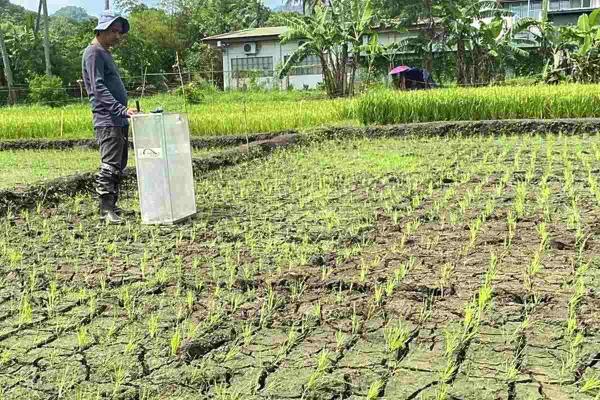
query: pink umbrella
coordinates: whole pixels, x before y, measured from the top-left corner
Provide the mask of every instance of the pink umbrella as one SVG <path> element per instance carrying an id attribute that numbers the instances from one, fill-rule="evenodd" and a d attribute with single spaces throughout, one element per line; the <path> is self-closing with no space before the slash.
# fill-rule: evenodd
<path id="1" fill-rule="evenodd" d="M 401 66 L 396 67 L 389 72 L 389 75 L 392 75 L 399 74 L 406 71 L 410 69 L 410 67 L 403 65 Z"/>

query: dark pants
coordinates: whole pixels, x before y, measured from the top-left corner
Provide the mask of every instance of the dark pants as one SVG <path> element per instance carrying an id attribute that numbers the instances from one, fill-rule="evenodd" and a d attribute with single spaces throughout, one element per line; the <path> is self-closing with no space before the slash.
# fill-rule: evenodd
<path id="1" fill-rule="evenodd" d="M 118 196 L 119 192 L 119 188 L 128 159 L 128 127 L 100 127 L 95 128 L 96 138 L 100 148 L 100 152 L 101 162 L 100 169 L 96 177 L 96 191 L 100 196 L 107 195 L 113 195 Z"/>

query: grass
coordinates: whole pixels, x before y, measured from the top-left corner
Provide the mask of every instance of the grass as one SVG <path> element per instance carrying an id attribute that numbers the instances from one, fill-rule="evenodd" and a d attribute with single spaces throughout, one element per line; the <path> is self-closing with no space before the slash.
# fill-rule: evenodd
<path id="1" fill-rule="evenodd" d="M 432 91 L 399 92 L 386 89 L 372 91 L 355 100 L 355 116 L 364 124 L 393 124 L 417 122 L 443 121 L 514 119 L 539 118 L 543 119 L 564 118 L 600 117 L 600 85 L 570 85 L 546 86 L 463 88 L 440 89 Z"/>
<path id="2" fill-rule="evenodd" d="M 386 89 L 375 89 L 354 99 L 329 100 L 319 91 L 298 92 L 211 92 L 206 94 L 200 105 L 185 105 L 182 97 L 173 95 L 158 95 L 142 99 L 142 108 L 147 111 L 160 107 L 167 111 L 189 113 L 191 135 L 200 136 L 236 135 L 248 133 L 276 132 L 297 129 L 304 129 L 327 125 L 381 124 L 439 121 L 539 118 L 565 118 L 598 117 L 600 106 L 600 85 L 573 85 L 466 88 L 452 88 L 427 91 L 403 92 Z M 37 138 L 92 138 L 91 115 L 87 104 L 76 104 L 58 108 L 36 106 L 0 107 L 0 139 Z"/>
<path id="3" fill-rule="evenodd" d="M 189 116 L 191 134 L 195 136 L 211 136 L 274 132 L 339 123 L 353 123 L 344 106 L 348 100 L 333 100 L 323 99 L 321 95 L 301 92 L 276 92 L 258 93 L 229 92 L 207 97 L 201 105 L 185 105 L 182 97 L 171 95 L 160 95 L 141 99 L 142 110 L 151 111 L 159 107 L 168 112 L 187 112 Z M 87 104 L 74 104 L 59 108 L 35 105 L 0 108 L 0 139 L 39 138 L 92 138 L 91 113 Z M 131 105 L 135 104 L 135 99 L 131 99 Z"/>
<path id="4" fill-rule="evenodd" d="M 23 189 L 30 185 L 64 176 L 85 172 L 96 171 L 100 163 L 98 150 L 34 150 L 0 151 L 0 189 Z M 204 157 L 214 154 L 220 150 L 194 150 L 193 157 Z M 129 166 L 135 166 L 135 160 L 132 149 L 129 154 Z"/>
<path id="5" fill-rule="evenodd" d="M 599 183 L 600 139 L 596 136 L 546 136 L 519 137 L 421 138 L 333 141 L 277 151 L 267 158 L 208 173 L 195 182 L 199 215 L 177 226 L 145 226 L 135 217 L 122 226 L 106 226 L 98 222 L 93 198 L 83 194 L 47 209 L 43 205 L 0 217 L 0 384 L 5 398 L 257 398 L 483 399 L 539 397 L 540 384 L 549 398 L 594 399 L 598 392 L 598 375 L 594 368 L 581 369 L 597 351 L 599 321 L 595 288 L 600 284 Z M 123 207 L 137 209 L 136 193 L 125 193 Z M 531 373 L 539 384 L 530 384 Z"/>

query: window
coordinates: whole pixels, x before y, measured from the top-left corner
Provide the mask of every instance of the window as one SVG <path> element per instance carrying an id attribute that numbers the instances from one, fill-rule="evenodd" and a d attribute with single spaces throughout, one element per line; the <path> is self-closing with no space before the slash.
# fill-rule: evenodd
<path id="1" fill-rule="evenodd" d="M 233 58 L 231 61 L 231 65 L 232 71 L 235 77 L 244 78 L 252 72 L 257 72 L 260 77 L 273 76 L 273 57 L 245 57 L 243 58 Z"/>
<path id="2" fill-rule="evenodd" d="M 315 55 L 310 55 L 300 62 L 291 68 L 289 74 L 290 76 L 307 75 L 322 75 L 322 70 L 321 63 L 319 57 Z M 284 59 L 286 62 L 289 57 L 285 55 Z"/>
<path id="3" fill-rule="evenodd" d="M 530 17 L 537 19 L 540 19 L 541 17 L 542 3 L 538 1 L 533 1 L 535 2 L 531 2 Z"/>
<path id="4" fill-rule="evenodd" d="M 591 0 L 571 0 L 570 3 L 571 8 L 577 9 L 578 8 L 590 8 L 591 6 Z"/>

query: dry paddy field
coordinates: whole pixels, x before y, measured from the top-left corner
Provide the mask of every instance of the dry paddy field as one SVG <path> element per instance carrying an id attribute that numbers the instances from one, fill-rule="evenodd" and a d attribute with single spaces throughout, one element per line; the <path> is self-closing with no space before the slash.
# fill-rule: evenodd
<path id="1" fill-rule="evenodd" d="M 457 138 L 420 138 L 332 141 L 275 152 L 268 158 L 205 174 L 195 182 L 199 213 L 193 219 L 172 227 L 142 226 L 136 216 L 123 226 L 104 226 L 97 221 L 94 200 L 88 196 L 72 197 L 53 207 L 11 212 L 0 218 L 0 398 L 7 399 L 503 399 L 599 399 L 600 386 L 600 137 L 584 136 L 516 136 Z M 131 192 L 123 205 L 137 208 L 136 194 Z"/>

